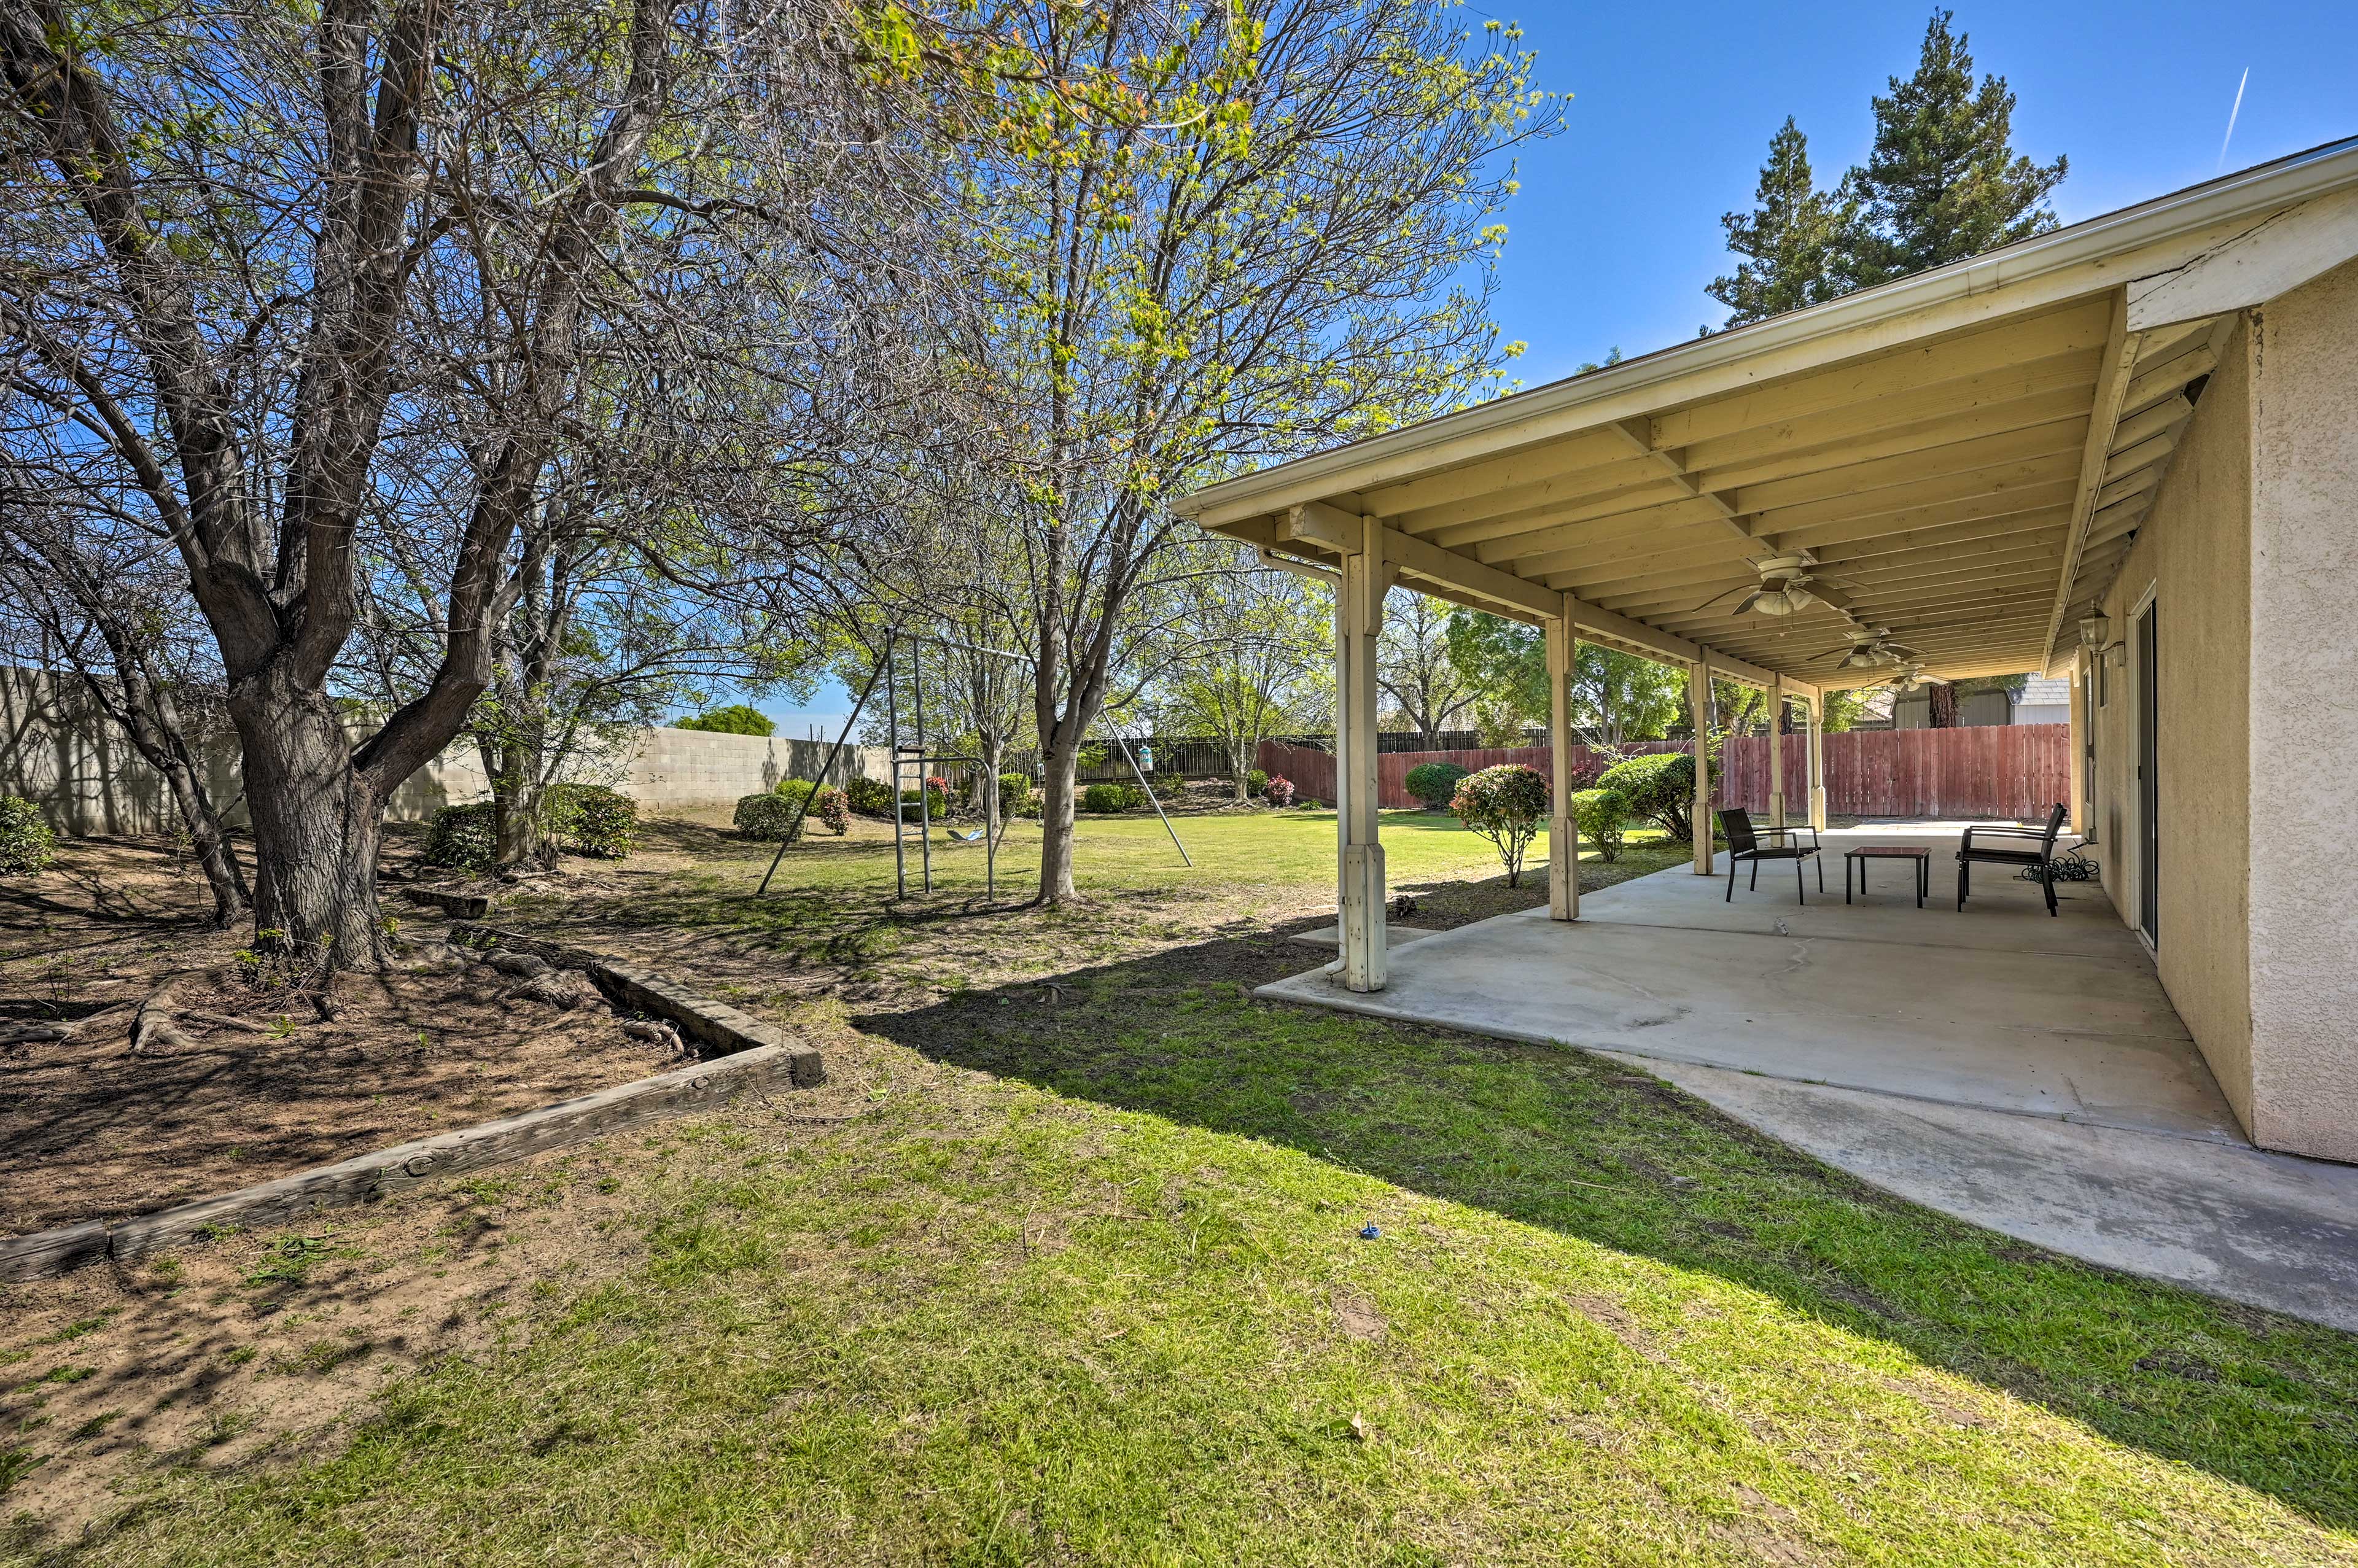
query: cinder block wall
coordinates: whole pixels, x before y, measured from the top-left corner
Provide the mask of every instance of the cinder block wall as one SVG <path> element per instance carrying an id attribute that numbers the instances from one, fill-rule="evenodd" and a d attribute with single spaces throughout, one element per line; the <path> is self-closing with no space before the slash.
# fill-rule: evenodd
<path id="1" fill-rule="evenodd" d="M 169 831 L 178 821 L 165 785 L 92 701 L 77 677 L 0 667 L 0 793 L 28 798 L 42 807 L 52 827 L 63 834 L 131 836 Z M 640 731 L 618 764 L 592 771 L 637 800 L 646 812 L 724 806 L 789 777 L 816 778 L 830 742 L 709 733 L 665 728 Z M 485 776 L 472 748 L 460 745 L 421 770 L 395 792 L 387 815 L 394 821 L 427 821 L 439 806 L 489 798 Z M 208 788 L 236 826 L 244 822 L 235 736 L 224 735 L 207 750 Z M 882 747 L 847 747 L 829 778 L 838 784 L 853 775 L 889 780 L 889 755 Z"/>

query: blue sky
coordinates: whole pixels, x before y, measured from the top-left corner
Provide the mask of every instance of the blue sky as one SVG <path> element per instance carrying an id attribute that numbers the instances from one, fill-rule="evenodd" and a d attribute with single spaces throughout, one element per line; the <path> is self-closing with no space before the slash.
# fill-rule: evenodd
<path id="1" fill-rule="evenodd" d="M 1914 68 L 1930 6 L 1909 4 L 1667 5 L 1482 3 L 1465 6 L 1474 27 L 1490 16 L 1521 24 L 1541 88 L 1572 94 L 1560 135 L 1523 153 L 1495 310 L 1505 336 L 1529 344 L 1515 373 L 1528 386 L 1560 377 L 1617 346 L 1632 355 L 1682 341 L 1725 314 L 1704 287 L 1729 266 L 1719 216 L 1748 206 L 1768 138 L 1790 113 L 1806 133 L 1822 185 L 1864 157 L 1873 131 L 1868 98 Z M 2217 172 L 2240 78 L 2250 72 L 2223 168 L 2238 168 L 2358 132 L 2358 4 L 2299 4 L 2286 0 L 2106 5 L 1957 1 L 1954 25 L 1969 35 L 1978 70 L 2004 75 L 2017 94 L 2016 146 L 2043 162 L 2065 153 L 2071 168 L 2054 202 L 2067 223 L 2211 178 Z M 780 701 L 770 709 L 795 736 L 815 721 L 839 724 L 849 697 L 830 687 L 802 709 Z"/>

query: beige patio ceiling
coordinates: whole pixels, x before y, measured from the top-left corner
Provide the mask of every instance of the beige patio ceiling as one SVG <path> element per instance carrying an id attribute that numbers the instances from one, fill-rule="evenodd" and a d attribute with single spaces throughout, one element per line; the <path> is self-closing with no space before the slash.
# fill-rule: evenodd
<path id="1" fill-rule="evenodd" d="M 1176 509 L 1207 527 L 1287 556 L 1330 564 L 1365 539 L 1363 517 L 1380 520 L 1386 567 L 1404 585 L 1532 621 L 1567 617 L 1581 636 L 1678 662 L 1709 650 L 1716 666 L 1745 679 L 1840 687 L 1889 676 L 1838 667 L 1853 628 L 1885 628 L 1938 678 L 2046 668 L 2061 657 L 2128 548 L 2237 314 L 2358 250 L 2358 138 L 2228 177 L 1952 266 L 1227 481 L 1186 497 Z M 1806 554 L 1812 603 L 1782 618 L 1739 611 L 1763 560 Z"/>

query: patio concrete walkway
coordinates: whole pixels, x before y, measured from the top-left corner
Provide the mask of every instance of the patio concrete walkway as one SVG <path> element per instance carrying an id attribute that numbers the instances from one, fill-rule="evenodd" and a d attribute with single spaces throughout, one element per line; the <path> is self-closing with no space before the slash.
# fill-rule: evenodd
<path id="1" fill-rule="evenodd" d="M 1425 936 L 1391 951 L 1387 989 L 1357 995 L 1318 970 L 1260 988 L 1262 995 L 1519 1039 L 1574 1044 L 1626 1058 L 1771 1134 L 1906 1197 L 2067 1254 L 2358 1330 L 2358 1169 L 2253 1150 L 2159 985 L 2148 956 L 2093 882 L 2059 886 L 2060 917 L 2047 916 L 2037 887 L 1980 867 L 1967 910 L 1954 910 L 1954 825 L 1904 823 L 1826 834 L 1827 892 L 1796 906 L 1790 867 L 1764 867 L 1759 892 L 1704 878 L 1679 867 L 1584 896 L 1581 923 L 1559 925 L 1535 910 Z M 1931 897 L 1917 910 L 1910 868 L 1877 860 L 1867 901 L 1844 904 L 1841 849 L 1866 842 L 1925 844 L 1933 853 Z"/>

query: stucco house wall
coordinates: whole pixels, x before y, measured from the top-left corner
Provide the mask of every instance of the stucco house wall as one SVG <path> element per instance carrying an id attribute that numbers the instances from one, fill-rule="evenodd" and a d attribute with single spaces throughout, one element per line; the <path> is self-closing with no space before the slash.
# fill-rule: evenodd
<path id="1" fill-rule="evenodd" d="M 2135 612 L 2149 593 L 2159 609 L 2158 972 L 2246 1130 L 2262 1147 L 2358 1162 L 2358 881 L 2333 846 L 2347 842 L 2358 812 L 2358 634 L 2348 603 L 2358 580 L 2358 263 L 2349 263 L 2245 314 L 2201 395 L 2147 519 L 2104 602 L 2113 648 L 2091 680 L 2095 828 L 2106 889 L 2130 925 L 2137 925 Z"/>
<path id="2" fill-rule="evenodd" d="M 2149 515 L 2106 600 L 2113 648 L 2100 675 L 2096 750 L 2097 823 L 2104 884 L 2128 925 L 2139 924 L 2135 612 L 2150 592 L 2158 615 L 2158 861 L 2156 960 L 2161 981 L 2245 1127 L 2253 1121 L 2250 990 L 2246 935 L 2250 786 L 2246 743 L 2251 640 L 2249 590 L 2252 417 L 2250 333 L 2239 326 L 2226 346 L 2171 461 Z"/>
<path id="3" fill-rule="evenodd" d="M 2350 601 L 2358 583 L 2358 262 L 2345 264 L 2253 313 L 2253 498 L 2249 569 L 2250 625 L 2248 798 L 2259 814 L 2252 822 L 2249 901 L 2253 1046 L 2250 1131 L 2261 1144 L 2358 1162 L 2358 888 L 2346 848 L 2358 819 L 2358 640 Z"/>

